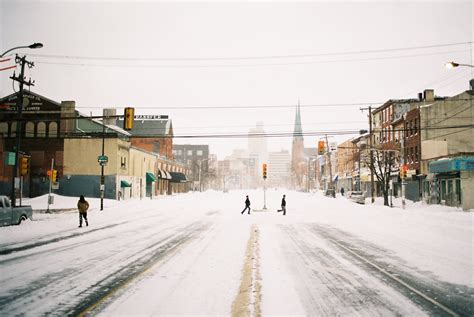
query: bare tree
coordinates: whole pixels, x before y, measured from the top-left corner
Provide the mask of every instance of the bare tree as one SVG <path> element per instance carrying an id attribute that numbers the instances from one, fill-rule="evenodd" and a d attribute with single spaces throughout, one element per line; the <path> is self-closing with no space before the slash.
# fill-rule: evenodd
<path id="1" fill-rule="evenodd" d="M 371 166 L 370 161 L 370 154 L 367 158 L 366 164 L 374 175 L 376 175 L 377 183 L 382 193 L 384 200 L 384 205 L 389 206 L 389 198 L 390 180 L 392 173 L 398 172 L 399 169 L 398 158 L 396 150 L 389 150 L 375 149 L 372 151 L 374 160 L 373 166 Z"/>

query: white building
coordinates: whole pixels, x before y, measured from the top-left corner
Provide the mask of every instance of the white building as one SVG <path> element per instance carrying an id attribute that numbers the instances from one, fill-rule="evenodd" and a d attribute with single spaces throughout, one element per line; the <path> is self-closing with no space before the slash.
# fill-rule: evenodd
<path id="1" fill-rule="evenodd" d="M 249 157 L 256 160 L 256 166 L 260 166 L 264 163 L 268 163 L 268 159 L 267 140 L 264 136 L 251 136 L 254 135 L 262 135 L 265 133 L 263 121 L 262 123 L 261 121 L 256 123 L 256 127 L 249 129 L 248 136 L 249 134 L 248 141 L 248 153 Z M 260 167 L 259 172 L 260 177 L 262 172 Z"/>
<path id="2" fill-rule="evenodd" d="M 283 150 L 279 152 L 270 152 L 268 155 L 268 186 L 281 187 L 285 187 L 290 184 L 291 172 L 291 156 L 288 150 Z"/>

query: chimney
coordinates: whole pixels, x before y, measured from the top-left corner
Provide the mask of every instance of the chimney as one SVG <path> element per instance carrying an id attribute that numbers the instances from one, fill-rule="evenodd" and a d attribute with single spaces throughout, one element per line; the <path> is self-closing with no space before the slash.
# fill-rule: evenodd
<path id="1" fill-rule="evenodd" d="M 471 79 L 470 82 L 470 90 L 473 91 L 474 91 L 474 79 Z"/>
<path id="2" fill-rule="evenodd" d="M 434 100 L 434 90 L 432 89 L 425 89 L 424 92 L 424 101 L 429 102 L 433 102 Z"/>
<path id="3" fill-rule="evenodd" d="M 109 125 L 116 125 L 116 123 L 117 119 L 115 117 L 111 118 L 107 118 L 107 116 L 115 116 L 116 114 L 116 109 L 114 108 L 107 108 L 103 109 L 103 116 L 104 116 L 103 120 L 104 124 Z"/>
<path id="4" fill-rule="evenodd" d="M 76 120 L 71 120 L 75 115 L 75 101 L 61 101 L 60 108 L 60 115 L 61 119 L 60 124 L 60 131 L 61 135 L 66 135 L 70 133 L 74 132 Z"/>
<path id="5" fill-rule="evenodd" d="M 423 93 L 419 92 L 421 93 L 418 93 L 418 99 L 420 102 L 423 101 Z"/>

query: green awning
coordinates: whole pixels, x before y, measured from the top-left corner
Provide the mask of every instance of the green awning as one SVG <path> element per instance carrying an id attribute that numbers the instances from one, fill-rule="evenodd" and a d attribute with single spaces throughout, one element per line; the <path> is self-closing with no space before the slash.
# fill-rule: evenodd
<path id="1" fill-rule="evenodd" d="M 149 172 L 147 172 L 146 175 L 146 182 L 148 183 L 152 182 L 156 182 L 157 180 L 157 179 L 153 173 Z"/>
<path id="2" fill-rule="evenodd" d="M 122 189 L 124 187 L 131 187 L 131 184 L 124 180 L 121 180 L 121 185 Z"/>

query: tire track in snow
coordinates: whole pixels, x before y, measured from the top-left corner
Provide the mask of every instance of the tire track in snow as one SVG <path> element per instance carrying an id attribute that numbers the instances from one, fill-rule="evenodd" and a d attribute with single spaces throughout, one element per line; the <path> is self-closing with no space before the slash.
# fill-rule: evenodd
<path id="1" fill-rule="evenodd" d="M 373 283 L 371 276 L 356 268 L 349 262 L 338 255 L 339 250 L 333 250 L 322 238 L 308 230 L 306 225 L 296 226 L 280 226 L 287 239 L 285 241 L 285 247 L 291 251 L 289 260 L 292 268 L 298 277 L 298 290 L 308 315 L 328 316 L 339 315 L 412 315 L 421 313 L 415 306 L 406 308 L 399 306 L 406 301 L 403 296 L 398 295 L 399 303 L 394 303 L 397 292 Z M 390 290 L 391 294 L 382 292 Z"/>
<path id="2" fill-rule="evenodd" d="M 381 258 L 382 256 L 386 257 L 390 252 L 368 242 L 359 239 L 347 233 L 337 229 L 313 224 L 311 226 L 313 231 L 327 240 L 332 243 L 348 256 L 357 259 L 358 266 L 364 266 L 379 273 L 386 282 L 405 294 L 405 296 L 416 304 L 435 315 L 464 316 L 472 316 L 474 312 L 474 290 L 466 286 L 459 285 L 455 285 L 445 282 L 440 282 L 429 272 L 416 272 L 416 269 L 408 267 L 402 260 L 397 258 L 393 255 L 390 259 L 391 264 Z"/>
<path id="3" fill-rule="evenodd" d="M 198 232 L 206 230 L 210 225 L 197 222 L 190 225 L 183 229 L 184 233 L 173 237 L 165 241 L 160 241 L 145 249 L 152 249 L 142 256 L 135 260 L 129 265 L 116 270 L 82 292 L 78 295 L 81 299 L 78 304 L 72 308 L 64 311 L 67 315 L 80 316 L 87 316 L 92 313 L 101 309 L 111 297 L 141 275 L 189 241 L 194 238 Z"/>
<path id="4" fill-rule="evenodd" d="M 203 227 L 202 223 L 196 222 L 180 228 L 173 226 L 164 229 L 160 229 L 162 233 L 173 229 L 173 233 L 167 235 L 152 244 L 148 243 L 132 253 L 126 254 L 125 258 L 122 252 L 116 252 L 109 255 L 99 251 L 95 258 L 89 258 L 83 267 L 79 261 L 75 268 L 70 266 L 61 270 L 42 275 L 17 288 L 12 288 L 0 296 L 0 314 L 21 313 L 21 311 L 28 311 L 34 307 L 35 311 L 39 310 L 44 314 L 60 316 L 71 315 L 69 311 L 77 302 L 88 303 L 81 300 L 82 297 L 87 297 L 83 290 L 85 286 L 89 290 L 97 284 L 101 286 L 107 281 L 112 281 L 116 285 L 122 278 L 120 274 L 124 274 L 123 278 L 126 279 L 131 272 L 126 266 L 130 266 L 134 270 L 139 269 L 140 265 L 144 265 L 143 261 L 153 260 L 152 255 L 157 252 L 163 255 L 171 248 L 184 242 L 186 237 L 199 231 L 199 227 Z M 157 238 L 156 232 L 147 231 L 147 235 L 136 236 L 131 230 L 130 236 L 134 236 L 137 240 L 150 241 Z M 96 280 L 101 279 L 91 286 L 80 281 L 85 277 L 90 279 L 91 276 L 97 276 Z M 110 286 L 105 285 L 101 290 L 101 293 Z M 67 297 L 66 302 L 60 299 Z M 48 299 L 44 303 L 42 299 Z"/>
<path id="5" fill-rule="evenodd" d="M 232 305 L 231 312 L 232 316 L 261 316 L 261 285 L 259 254 L 259 231 L 257 226 L 253 225 L 251 228 L 251 233 L 248 241 L 244 263 L 242 271 L 241 284 L 239 288 L 239 292 L 236 297 Z"/>

